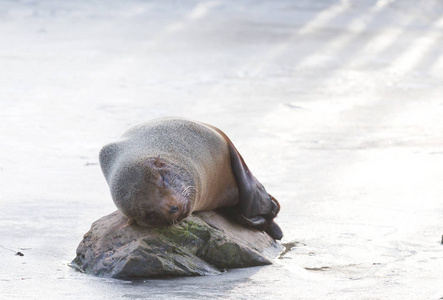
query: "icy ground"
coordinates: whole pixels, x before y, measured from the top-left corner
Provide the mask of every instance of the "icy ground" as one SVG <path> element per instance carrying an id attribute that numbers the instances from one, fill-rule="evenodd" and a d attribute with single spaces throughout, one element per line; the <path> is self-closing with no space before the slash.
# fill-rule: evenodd
<path id="1" fill-rule="evenodd" d="M 206 1 L 115 1 L 14 1 L 0 0 L 0 299 L 410 299 L 441 299 L 443 295 L 443 72 L 443 1 L 386 0 Z M 167 115 L 178 115 L 214 124 L 229 135 L 256 176 L 283 205 L 278 221 L 285 233 L 284 243 L 292 243 L 296 246 L 270 267 L 231 270 L 221 276 L 128 282 L 97 278 L 76 272 L 66 265 L 75 257 L 75 249 L 92 222 L 115 209 L 98 164 L 98 153 L 102 145 L 116 139 L 129 127 L 143 121 Z"/>

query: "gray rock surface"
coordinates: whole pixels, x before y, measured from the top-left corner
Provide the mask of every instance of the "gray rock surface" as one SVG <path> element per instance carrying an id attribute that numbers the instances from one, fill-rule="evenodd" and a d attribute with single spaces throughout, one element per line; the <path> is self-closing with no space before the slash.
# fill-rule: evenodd
<path id="1" fill-rule="evenodd" d="M 271 264 L 271 259 L 276 257 L 281 250 L 281 245 L 276 242 L 265 233 L 255 230 L 246 228 L 215 211 L 199 212 L 192 215 L 179 224 L 162 228 L 143 228 L 134 224 L 125 227 L 127 220 L 119 211 L 117 211 L 94 222 L 84 237 L 77 249 L 77 257 L 72 261 L 71 266 L 83 272 L 99 276 L 117 278 L 145 278 L 173 276 L 215 275 L 221 273 L 224 269 L 257 266 Z"/>

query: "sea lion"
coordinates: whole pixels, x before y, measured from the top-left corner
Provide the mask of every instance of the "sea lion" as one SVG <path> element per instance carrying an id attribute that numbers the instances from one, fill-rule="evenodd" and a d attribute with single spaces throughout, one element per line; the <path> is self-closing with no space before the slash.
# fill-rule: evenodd
<path id="1" fill-rule="evenodd" d="M 278 201 L 266 192 L 265 188 L 252 174 L 230 139 L 219 129 L 210 125 L 180 118 L 163 118 L 144 123 L 130 128 L 119 141 L 104 146 L 100 152 L 99 158 L 101 167 L 110 189 L 112 197 L 117 207 L 129 220 L 145 227 L 157 227 L 179 222 L 195 211 L 211 210 L 226 207 L 235 207 L 237 219 L 243 224 L 266 232 L 275 239 L 281 239 L 283 234 L 279 226 L 273 220 L 281 209 Z"/>

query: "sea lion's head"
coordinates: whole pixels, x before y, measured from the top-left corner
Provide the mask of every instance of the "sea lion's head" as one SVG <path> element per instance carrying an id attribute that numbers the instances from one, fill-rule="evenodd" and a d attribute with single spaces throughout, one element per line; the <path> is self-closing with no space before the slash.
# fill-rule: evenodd
<path id="1" fill-rule="evenodd" d="M 177 223 L 191 214 L 195 196 L 195 186 L 191 174 L 184 169 L 159 157 L 151 158 L 142 159 L 138 158 L 124 159 L 117 163 L 119 165 L 110 175 L 109 184 L 113 200 L 120 211 L 132 221 L 135 221 L 139 226 L 148 227 L 158 227 Z"/>

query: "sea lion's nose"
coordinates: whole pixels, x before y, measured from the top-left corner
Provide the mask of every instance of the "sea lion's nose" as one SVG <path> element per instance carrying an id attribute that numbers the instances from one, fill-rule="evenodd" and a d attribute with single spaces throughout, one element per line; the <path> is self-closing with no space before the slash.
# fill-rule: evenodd
<path id="1" fill-rule="evenodd" d="M 179 211 L 178 207 L 176 206 L 171 206 L 170 211 L 171 214 L 173 214 Z"/>

